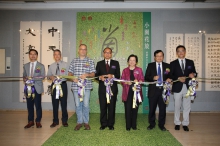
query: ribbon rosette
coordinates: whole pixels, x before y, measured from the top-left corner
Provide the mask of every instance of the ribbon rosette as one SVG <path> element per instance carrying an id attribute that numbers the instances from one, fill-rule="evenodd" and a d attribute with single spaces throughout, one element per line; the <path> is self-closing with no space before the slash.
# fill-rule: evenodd
<path id="1" fill-rule="evenodd" d="M 106 78 L 104 81 L 104 85 L 106 86 L 106 94 L 107 104 L 109 104 L 111 99 L 111 96 L 113 96 L 113 94 L 111 90 L 111 87 L 113 84 L 114 79 L 113 78 L 111 79 Z"/>
<path id="2" fill-rule="evenodd" d="M 198 80 L 197 82 L 195 78 L 192 78 L 189 82 L 188 86 L 189 84 L 189 88 L 187 92 L 185 97 L 188 98 L 190 95 L 191 99 L 191 101 L 192 99 L 193 101 L 196 96 L 196 87 L 198 84 Z"/>
<path id="3" fill-rule="evenodd" d="M 171 84 L 169 82 L 165 82 L 163 86 L 163 88 L 162 97 L 165 104 L 168 104 L 170 99 L 171 89 Z"/>
<path id="4" fill-rule="evenodd" d="M 27 93 L 27 98 L 30 98 L 32 95 L 33 100 L 35 97 L 35 93 L 34 84 L 34 80 L 31 79 L 33 78 L 30 78 L 25 82 L 24 93 Z"/>
<path id="5" fill-rule="evenodd" d="M 169 74 L 170 70 L 171 69 L 167 68 L 166 69 L 164 73 L 165 74 Z"/>
<path id="6" fill-rule="evenodd" d="M 52 87 L 52 91 L 51 94 L 53 94 L 54 87 L 55 89 L 56 87 L 56 99 L 59 99 L 59 95 L 61 97 L 63 97 L 63 93 L 61 85 L 62 81 L 60 78 L 55 78 L 57 79 L 54 79 L 53 83 L 54 83 Z"/>
<path id="7" fill-rule="evenodd" d="M 87 83 L 86 79 L 79 79 L 77 85 L 79 87 L 78 91 L 78 95 L 80 99 L 80 102 L 84 101 L 83 100 L 84 95 L 85 91 L 86 81 Z"/>
<path id="8" fill-rule="evenodd" d="M 133 103 L 132 108 L 136 108 L 138 106 L 136 101 L 138 101 L 140 104 L 142 101 L 140 94 L 141 87 L 139 83 L 137 82 L 136 82 L 133 87 L 132 89 L 134 92 L 133 99 Z"/>

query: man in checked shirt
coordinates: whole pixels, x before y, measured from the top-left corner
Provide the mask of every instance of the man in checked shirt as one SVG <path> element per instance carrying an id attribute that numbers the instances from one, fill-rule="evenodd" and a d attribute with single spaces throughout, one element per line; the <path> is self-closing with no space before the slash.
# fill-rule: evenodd
<path id="1" fill-rule="evenodd" d="M 74 78 L 72 84 L 71 89 L 72 87 L 73 95 L 75 100 L 77 119 L 77 124 L 74 130 L 77 131 L 83 126 L 84 123 L 85 130 L 90 130 L 89 121 L 89 105 L 90 93 L 92 88 L 92 84 L 91 80 L 86 80 L 85 92 L 83 97 L 83 101 L 80 101 L 79 95 L 78 94 L 79 88 L 78 84 L 80 80 L 85 79 L 88 77 L 94 77 L 96 72 L 93 60 L 87 57 L 87 47 L 85 44 L 81 44 L 78 51 L 79 57 L 73 59 L 70 65 L 68 73 L 69 76 L 75 76 L 79 78 Z"/>

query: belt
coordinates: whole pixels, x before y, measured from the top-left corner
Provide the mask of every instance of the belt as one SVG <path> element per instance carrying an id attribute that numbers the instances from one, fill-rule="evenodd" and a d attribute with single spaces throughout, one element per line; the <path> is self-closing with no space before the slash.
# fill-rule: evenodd
<path id="1" fill-rule="evenodd" d="M 163 86 L 156 86 L 156 88 L 161 89 L 163 89 Z"/>

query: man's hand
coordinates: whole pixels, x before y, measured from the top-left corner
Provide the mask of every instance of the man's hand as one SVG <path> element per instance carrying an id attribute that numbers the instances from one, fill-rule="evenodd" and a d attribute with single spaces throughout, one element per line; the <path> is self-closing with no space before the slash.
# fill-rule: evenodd
<path id="1" fill-rule="evenodd" d="M 99 77 L 100 79 L 100 80 L 104 81 L 105 79 L 105 75 L 103 75 Z"/>
<path id="2" fill-rule="evenodd" d="M 110 79 L 114 77 L 112 74 L 108 74 L 107 77 Z"/>
<path id="3" fill-rule="evenodd" d="M 159 76 L 154 76 L 153 80 L 155 80 L 155 81 L 159 79 Z"/>
<path id="4" fill-rule="evenodd" d="M 190 73 L 189 76 L 190 78 L 194 78 L 194 76 L 195 78 L 194 73 Z"/>
<path id="5" fill-rule="evenodd" d="M 179 77 L 178 80 L 183 83 L 185 83 L 185 81 L 186 77 Z"/>
<path id="6" fill-rule="evenodd" d="M 166 82 L 170 82 L 168 83 L 173 82 L 171 81 L 173 80 L 168 78 L 166 81 Z"/>
<path id="7" fill-rule="evenodd" d="M 75 78 L 74 77 L 73 82 L 77 83 L 79 81 L 77 80 L 79 79 Z"/>
<path id="8" fill-rule="evenodd" d="M 83 73 L 80 77 L 81 79 L 85 79 L 88 75 L 86 72 L 84 75 Z"/>

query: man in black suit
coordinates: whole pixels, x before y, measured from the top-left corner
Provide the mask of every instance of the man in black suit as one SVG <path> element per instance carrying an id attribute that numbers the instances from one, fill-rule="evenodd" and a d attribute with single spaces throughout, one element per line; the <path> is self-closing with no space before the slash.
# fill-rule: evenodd
<path id="1" fill-rule="evenodd" d="M 149 63 L 147 68 L 145 76 L 145 80 L 149 82 L 157 81 L 157 84 L 150 84 L 148 88 L 149 108 L 149 116 L 148 114 L 149 124 L 150 124 L 147 128 L 148 130 L 152 130 L 155 126 L 155 113 L 157 105 L 158 105 L 159 109 L 159 125 L 158 123 L 159 128 L 163 131 L 166 131 L 166 128 L 164 127 L 166 118 L 166 105 L 163 100 L 162 96 L 163 88 L 163 81 L 168 80 L 170 67 L 169 64 L 163 62 L 164 54 L 161 50 L 156 50 L 154 53 L 154 58 L 155 62 Z"/>
<path id="2" fill-rule="evenodd" d="M 108 125 L 109 129 L 110 130 L 114 130 L 115 116 L 115 112 L 116 102 L 118 91 L 117 83 L 118 82 L 114 81 L 112 87 L 111 85 L 111 90 L 113 94 L 111 97 L 110 102 L 111 103 L 107 103 L 106 94 L 106 87 L 104 83 L 104 81 L 105 79 L 120 78 L 120 69 L 119 62 L 111 59 L 112 57 L 112 49 L 107 47 L 103 51 L 104 60 L 98 62 L 96 68 L 96 76 L 99 76 L 99 87 L 98 91 L 99 97 L 100 111 L 101 109 L 100 117 L 100 121 L 101 125 L 100 130 L 104 130 Z"/>
<path id="3" fill-rule="evenodd" d="M 185 46 L 180 45 L 176 47 L 176 53 L 178 57 L 179 58 L 175 60 L 170 63 L 170 71 L 171 79 L 174 80 L 179 80 L 178 82 L 174 82 L 172 88 L 172 92 L 174 93 L 175 109 L 174 121 L 175 125 L 175 130 L 179 130 L 180 128 L 180 126 L 182 123 L 184 131 L 189 131 L 188 127 L 189 123 L 189 114 L 191 107 L 191 100 L 188 96 L 188 98 L 185 98 L 185 96 L 189 87 L 189 85 L 188 84 L 192 77 L 193 78 L 197 76 L 195 68 L 194 63 L 193 61 L 185 58 L 186 50 Z M 180 109 L 183 102 L 183 120 L 181 123 L 180 119 Z"/>

